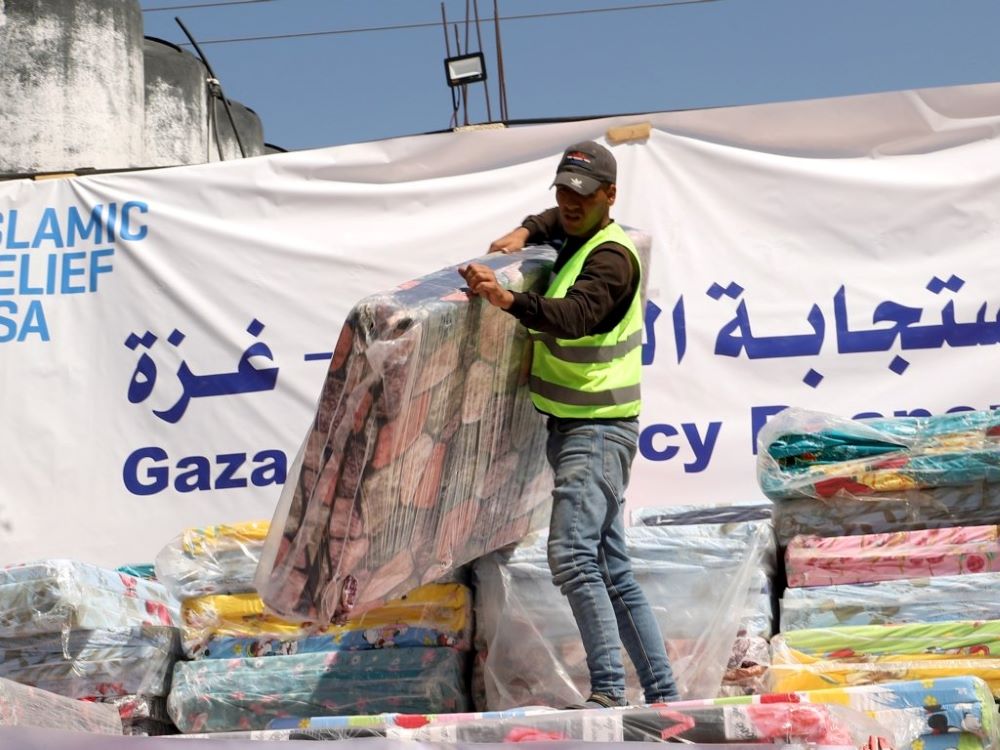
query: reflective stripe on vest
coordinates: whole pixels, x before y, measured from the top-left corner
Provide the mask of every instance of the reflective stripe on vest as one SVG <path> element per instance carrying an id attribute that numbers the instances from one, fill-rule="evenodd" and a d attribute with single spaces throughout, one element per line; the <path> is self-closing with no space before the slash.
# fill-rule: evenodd
<path id="1" fill-rule="evenodd" d="M 608 362 L 626 355 L 634 348 L 641 347 L 642 331 L 639 330 L 630 335 L 626 340 L 607 346 L 595 347 L 573 346 L 561 346 L 557 338 L 548 334 L 529 332 L 532 340 L 544 344 L 552 355 L 556 358 L 570 363 L 593 363 Z"/>
<path id="2" fill-rule="evenodd" d="M 626 313 L 613 330 L 576 339 L 562 339 L 536 331 L 530 331 L 533 353 L 530 387 L 533 404 L 542 411 L 558 417 L 577 418 L 624 418 L 638 415 L 640 407 L 642 316 L 639 292 L 641 278 L 636 280 L 636 292 Z M 562 298 L 574 283 L 591 251 L 603 243 L 611 241 L 624 246 L 638 262 L 639 256 L 633 243 L 619 225 L 612 222 L 582 245 L 551 281 L 545 297 Z"/>

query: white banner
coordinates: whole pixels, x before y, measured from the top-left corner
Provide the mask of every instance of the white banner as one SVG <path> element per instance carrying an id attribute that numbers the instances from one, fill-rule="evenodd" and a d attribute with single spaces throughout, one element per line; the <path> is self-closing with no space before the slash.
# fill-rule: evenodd
<path id="1" fill-rule="evenodd" d="M 292 458 L 305 434 L 341 324 L 355 300 L 476 255 L 527 215 L 554 204 L 548 187 L 563 147 L 576 140 L 603 137 L 608 128 L 646 120 L 654 126 L 648 140 L 613 147 L 619 162 L 618 221 L 652 232 L 641 449 L 632 477 L 631 507 L 757 500 L 752 439 L 768 416 L 785 404 L 849 414 L 932 413 L 1000 404 L 992 368 L 1000 338 L 1000 258 L 996 248 L 1000 223 L 1000 85 L 990 85 L 423 136 L 190 167 L 62 180 L 0 182 L 0 564 L 41 557 L 74 557 L 101 564 L 146 562 L 183 527 L 270 517 Z"/>

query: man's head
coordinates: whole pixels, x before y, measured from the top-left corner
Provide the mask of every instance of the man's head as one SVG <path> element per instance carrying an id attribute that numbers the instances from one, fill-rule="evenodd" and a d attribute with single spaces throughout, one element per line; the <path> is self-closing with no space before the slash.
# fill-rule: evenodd
<path id="1" fill-rule="evenodd" d="M 606 225 L 610 219 L 610 207 L 615 202 L 617 169 L 616 160 L 608 149 L 592 141 L 586 141 L 572 145 L 566 149 L 557 169 L 556 177 L 552 184 L 556 187 L 556 196 L 561 224 L 570 236 L 583 236 L 591 234 Z"/>

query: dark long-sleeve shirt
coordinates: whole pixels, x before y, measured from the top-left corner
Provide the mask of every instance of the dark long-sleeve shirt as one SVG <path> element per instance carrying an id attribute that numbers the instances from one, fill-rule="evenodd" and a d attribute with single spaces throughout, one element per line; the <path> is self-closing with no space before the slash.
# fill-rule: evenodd
<path id="1" fill-rule="evenodd" d="M 623 318 L 637 289 L 639 278 L 639 269 L 631 253 L 623 246 L 614 242 L 606 242 L 591 251 L 574 283 L 563 298 L 548 298 L 536 293 L 512 292 L 514 301 L 508 311 L 527 327 L 564 339 L 575 339 L 612 330 Z M 526 217 L 521 226 L 529 230 L 528 244 L 548 243 L 556 248 L 558 253 L 552 273 L 557 273 L 593 234 L 586 237 L 571 237 L 566 234 L 558 220 L 558 208 L 552 208 L 539 214 Z"/>

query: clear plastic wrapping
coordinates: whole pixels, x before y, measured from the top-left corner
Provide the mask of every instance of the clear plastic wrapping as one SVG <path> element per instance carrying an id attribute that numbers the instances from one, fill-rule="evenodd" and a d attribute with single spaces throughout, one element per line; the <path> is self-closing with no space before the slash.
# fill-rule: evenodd
<path id="1" fill-rule="evenodd" d="M 191 658 L 234 658 L 330 651 L 419 646 L 445 646 L 463 650 L 471 649 L 472 621 L 472 594 L 468 587 L 458 583 L 436 584 L 422 586 L 382 606 L 350 619 L 342 625 L 333 625 L 318 632 L 306 624 L 290 622 L 266 613 L 262 600 L 255 594 L 222 595 L 190 599 L 184 602 L 182 612 L 185 623 L 182 633 L 184 652 Z"/>
<path id="2" fill-rule="evenodd" d="M 831 497 L 775 501 L 775 531 L 781 546 L 798 535 L 841 536 L 953 527 L 959 525 L 992 525 L 1000 523 L 1000 485 L 977 483 L 971 485 L 882 493 L 838 493 Z"/>
<path id="3" fill-rule="evenodd" d="M 171 673 L 178 654 L 178 630 L 174 628 L 145 626 L 137 628 L 114 630 L 75 630 L 62 634 L 46 634 L 0 640 L 0 676 L 72 698 L 81 698 L 135 694 L 164 697 L 169 690 Z"/>
<path id="4" fill-rule="evenodd" d="M 766 692 L 768 673 L 771 661 L 769 640 L 765 637 L 752 635 L 739 635 L 734 642 L 718 694 L 720 696 L 752 695 Z"/>
<path id="5" fill-rule="evenodd" d="M 738 706 L 676 707 L 668 705 L 620 710 L 570 711 L 451 724 L 432 724 L 418 728 L 397 728 L 386 731 L 389 738 L 425 742 L 518 742 L 563 740 L 647 742 L 680 742 L 727 743 L 743 741 L 764 742 L 846 743 L 862 740 L 859 726 L 881 733 L 882 728 L 862 715 L 840 707 L 794 704 L 770 704 Z"/>
<path id="6" fill-rule="evenodd" d="M 375 738 L 439 744 L 498 743 L 551 741 L 598 742 L 678 742 L 695 747 L 700 743 L 738 748 L 740 742 L 765 743 L 778 747 L 783 743 L 839 745 L 857 748 L 866 743 L 869 737 L 889 737 L 887 728 L 862 713 L 845 707 L 792 702 L 722 706 L 667 704 L 638 708 L 557 711 L 498 712 L 487 714 L 448 716 L 402 716 L 330 717 L 298 722 L 296 727 L 281 721 L 283 727 L 255 733 L 247 738 L 274 740 L 288 739 L 343 740 L 355 738 Z"/>
<path id="7" fill-rule="evenodd" d="M 255 591 L 253 581 L 269 527 L 269 521 L 257 520 L 199 528 L 188 528 L 170 542 L 156 555 L 155 566 L 156 576 L 178 600 L 196 597 L 219 594 L 234 594 Z"/>
<path id="8" fill-rule="evenodd" d="M 824 413 L 789 408 L 772 418 L 759 434 L 757 474 L 762 491 L 775 502 L 775 527 L 782 544 L 796 534 L 811 533 L 822 535 L 880 532 L 970 524 L 983 525 L 1000 523 L 1000 411 L 961 412 L 927 417 L 862 420 L 851 420 Z"/>
<path id="9" fill-rule="evenodd" d="M 551 581 L 544 535 L 535 535 L 512 549 L 494 553 L 476 561 L 476 669 L 482 684 L 473 688 L 481 707 L 496 710 L 541 703 L 560 707 L 582 702 L 589 688 L 589 677 L 579 633 L 568 603 Z M 759 600 L 762 572 L 755 564 L 767 538 L 760 528 L 746 527 L 743 538 L 723 538 L 708 536 L 675 536 L 671 528 L 627 527 L 626 538 L 634 572 L 653 609 L 665 639 L 681 695 L 715 695 L 725 674 L 747 600 Z M 628 694 L 633 702 L 642 700 L 636 677 L 629 671 Z"/>
<path id="10" fill-rule="evenodd" d="M 766 677 L 770 659 L 768 640 L 774 631 L 774 617 L 775 601 L 772 584 L 777 562 L 777 545 L 771 521 L 772 506 L 770 502 L 753 504 L 705 506 L 686 505 L 663 508 L 640 508 L 633 511 L 632 520 L 636 525 L 669 527 L 676 535 L 700 535 L 710 531 L 721 537 L 745 534 L 749 530 L 759 530 L 765 541 L 759 557 L 759 574 L 755 573 L 751 591 L 756 591 L 757 576 L 764 578 L 758 594 L 750 594 L 745 605 L 736 640 L 731 651 L 718 695 L 725 696 L 759 693 L 766 689 Z"/>
<path id="11" fill-rule="evenodd" d="M 545 460 L 543 419 L 531 406 L 527 385 L 529 341 L 525 330 L 509 314 L 463 292 L 454 266 L 358 302 L 349 315 L 334 352 L 313 425 L 285 485 L 258 574 L 257 587 L 268 606 L 283 617 L 324 623 L 373 607 L 492 550 L 515 541 L 547 522 L 552 477 Z M 553 256 L 550 248 L 534 248 L 512 255 L 494 254 L 478 260 L 494 269 L 503 285 L 514 290 L 544 289 Z M 649 237 L 636 237 L 649 250 Z"/>
<path id="12" fill-rule="evenodd" d="M 119 629 L 144 625 L 176 627 L 179 623 L 178 604 L 160 584 L 85 563 L 68 560 L 48 560 L 39 562 L 9 566 L 0 570 L 0 638 L 17 637 L 66 632 L 72 629 Z"/>
<path id="13" fill-rule="evenodd" d="M 836 537 L 796 536 L 788 543 L 785 555 L 787 583 L 790 587 L 835 585 L 903 579 L 924 576 L 964 574 L 1000 571 L 1000 526 L 958 526 L 958 527 Z"/>
<path id="14" fill-rule="evenodd" d="M 0 678 L 0 732 L 6 727 L 33 727 L 112 735 L 122 735 L 122 723 L 117 709 L 111 706 L 74 700 L 40 689 Z"/>
<path id="15" fill-rule="evenodd" d="M 679 705 L 737 705 L 751 703 L 794 702 L 844 706 L 863 713 L 883 727 L 888 738 L 899 748 L 929 748 L 965 747 L 996 748 L 998 741 L 998 717 L 993 698 L 986 683 L 974 677 L 950 678 L 888 683 L 881 685 L 861 685 L 777 694 L 754 695 L 689 702 Z M 946 736 L 951 744 L 937 744 Z"/>
<path id="16" fill-rule="evenodd" d="M 670 525 L 668 531 L 652 532 L 632 532 L 634 543 L 640 547 L 636 553 L 648 559 L 659 559 L 669 563 L 695 564 L 704 557 L 713 562 L 727 559 L 731 554 L 742 555 L 747 538 L 755 540 L 754 558 L 747 563 L 753 566 L 747 600 L 743 603 L 738 635 L 743 636 L 756 636 L 769 637 L 774 631 L 774 597 L 772 585 L 777 561 L 777 547 L 770 520 L 762 519 L 719 523 L 699 523 Z"/>
<path id="17" fill-rule="evenodd" d="M 864 712 L 888 728 L 894 729 L 897 747 L 908 747 L 918 738 L 925 748 L 933 746 L 933 737 L 949 736 L 953 744 L 938 747 L 966 747 L 973 737 L 980 741 L 971 745 L 994 749 L 1000 746 L 1000 721 L 989 685 L 974 676 L 945 678 L 816 690 L 801 694 L 805 700 L 817 703 L 838 703 Z"/>
<path id="18" fill-rule="evenodd" d="M 664 526 L 707 524 L 726 524 L 749 521 L 766 521 L 772 518 L 773 505 L 769 502 L 736 505 L 682 505 L 663 507 L 651 507 L 637 508 L 632 511 L 631 518 L 633 525 Z"/>
<path id="19" fill-rule="evenodd" d="M 995 695 L 1000 694 L 1000 660 L 993 655 L 1000 652 L 1000 621 L 951 621 L 951 622 L 821 628 L 784 632 L 772 638 L 771 688 L 778 692 L 818 689 L 838 685 L 874 684 L 897 680 L 913 680 L 968 675 L 983 678 Z"/>
<path id="20" fill-rule="evenodd" d="M 210 659 L 177 663 L 167 708 L 175 724 L 184 732 L 215 732 L 262 729 L 274 718 L 390 712 L 442 713 L 468 710 L 468 701 L 465 677 L 468 653 L 442 647 L 416 647 L 346 652 L 342 651 L 232 660 Z"/>
<path id="21" fill-rule="evenodd" d="M 982 573 L 815 587 L 789 588 L 785 590 L 781 602 L 780 627 L 784 631 L 841 626 L 940 622 L 959 619 L 1000 620 L 1000 573 Z"/>
<path id="22" fill-rule="evenodd" d="M 96 702 L 114 707 L 118 710 L 124 734 L 131 735 L 157 736 L 178 733 L 168 713 L 165 696 L 129 695 L 120 696 L 91 699 Z"/>
<path id="23" fill-rule="evenodd" d="M 140 563 L 136 564 L 119 565 L 116 569 L 117 572 L 121 572 L 132 576 L 138 578 L 152 581 L 156 581 L 155 567 L 153 563 Z"/>

